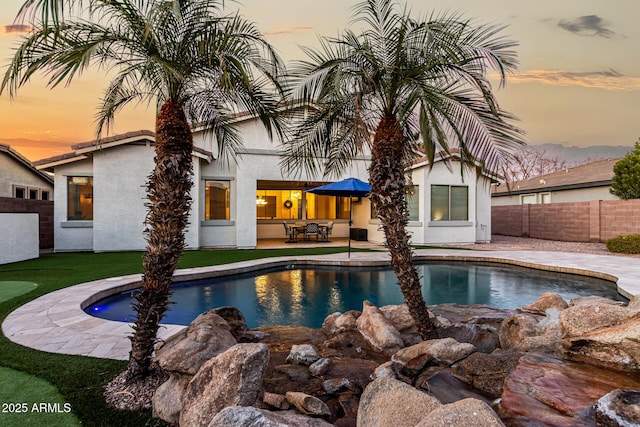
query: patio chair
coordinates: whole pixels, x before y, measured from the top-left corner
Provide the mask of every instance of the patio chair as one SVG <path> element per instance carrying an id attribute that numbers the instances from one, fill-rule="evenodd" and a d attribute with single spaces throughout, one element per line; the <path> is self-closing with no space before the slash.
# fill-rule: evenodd
<path id="1" fill-rule="evenodd" d="M 309 236 L 314 235 L 316 236 L 316 240 L 318 240 L 320 234 L 319 229 L 319 227 L 317 223 L 307 223 L 305 227 L 304 233 L 305 237 L 304 235 L 305 240 L 309 240 Z"/>
<path id="2" fill-rule="evenodd" d="M 297 228 L 290 225 L 283 221 L 285 232 L 289 237 L 289 242 L 293 242 L 296 241 L 297 232 L 298 232 Z"/>
<path id="3" fill-rule="evenodd" d="M 319 229 L 321 240 L 326 241 L 328 241 L 328 237 L 331 235 L 334 222 L 330 221 L 327 225 L 322 227 Z"/>

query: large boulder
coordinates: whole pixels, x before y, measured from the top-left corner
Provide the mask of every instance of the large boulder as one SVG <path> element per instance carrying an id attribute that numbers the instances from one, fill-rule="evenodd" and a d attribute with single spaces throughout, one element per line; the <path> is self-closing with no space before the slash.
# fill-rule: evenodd
<path id="1" fill-rule="evenodd" d="M 558 319 L 559 313 L 557 309 L 550 308 L 546 312 L 546 316 L 542 317 L 523 313 L 514 315 L 505 320 L 502 324 L 499 331 L 499 336 L 501 348 L 507 350 L 511 349 L 516 351 L 545 353 L 558 355 L 562 354 L 562 347 L 560 339 L 560 328 Z"/>
<path id="2" fill-rule="evenodd" d="M 297 413 L 293 411 L 281 411 L 273 412 L 268 410 L 251 407 L 230 406 L 225 408 L 213 417 L 208 427 L 307 427 L 331 427 L 331 424 L 321 419 L 308 417 Z"/>
<path id="3" fill-rule="evenodd" d="M 640 312 L 624 307 L 608 304 L 599 304 L 595 305 L 577 305 L 564 310 L 560 315 L 560 324 L 563 350 L 566 358 L 591 364 L 620 370 L 633 371 L 640 371 Z"/>
<path id="4" fill-rule="evenodd" d="M 225 320 L 229 326 L 230 332 L 238 342 L 255 342 L 259 341 L 266 335 L 262 332 L 250 330 L 246 324 L 245 317 L 237 307 L 226 306 L 217 308 L 211 310 L 211 312 L 217 314 Z"/>
<path id="5" fill-rule="evenodd" d="M 198 372 L 189 383 L 182 398 L 182 409 L 180 417 L 180 425 L 192 427 L 207 426 L 216 413 L 228 406 L 249 406 L 254 404 L 257 400 L 262 398 L 262 377 L 269 359 L 268 347 L 264 344 L 256 343 L 249 344 L 238 344 L 204 364 Z"/>
<path id="6" fill-rule="evenodd" d="M 640 378 L 615 371 L 579 363 L 570 362 L 551 355 L 529 354 L 520 358 L 518 365 L 511 372 L 505 381 L 499 408 L 500 417 L 508 425 L 589 426 L 593 426 L 593 420 L 589 410 L 602 396 L 617 388 L 640 389 Z"/>
<path id="7" fill-rule="evenodd" d="M 393 368 L 395 372 L 404 377 L 412 379 L 419 375 L 427 367 L 435 366 L 444 367 L 448 367 L 460 360 L 468 356 L 475 351 L 475 347 L 467 343 L 460 343 L 451 338 L 442 338 L 423 342 L 400 350 L 393 355 L 391 359 Z"/>
<path id="8" fill-rule="evenodd" d="M 594 416 L 596 421 L 599 426 L 612 427 L 627 427 L 640 426 L 640 391 L 634 390 L 626 390 L 616 389 L 599 399 L 595 407 L 595 412 Z"/>
<path id="9" fill-rule="evenodd" d="M 520 310 L 528 312 L 539 314 L 544 314 L 548 309 L 553 308 L 559 311 L 566 309 L 569 306 L 565 300 L 559 295 L 555 293 L 548 292 L 542 294 L 538 299 L 531 304 L 526 306 L 521 307 Z"/>
<path id="10" fill-rule="evenodd" d="M 480 400 L 469 398 L 442 406 L 434 410 L 414 427 L 449 427 L 453 426 L 468 427 L 504 427 L 504 424 L 488 404 Z"/>
<path id="11" fill-rule="evenodd" d="M 439 338 L 449 337 L 461 342 L 473 344 L 480 352 L 490 353 L 500 347 L 499 330 L 502 322 L 514 313 L 510 310 L 504 310 L 480 304 L 471 305 L 449 304 L 436 305 L 428 307 L 436 316 L 436 322 Z"/>
<path id="12" fill-rule="evenodd" d="M 403 347 L 404 343 L 399 332 L 377 307 L 368 301 L 364 301 L 363 306 L 363 310 L 361 315 L 356 322 L 358 329 L 364 338 L 374 347 L 379 350 L 383 351 L 389 355 L 394 353 Z"/>
<path id="13" fill-rule="evenodd" d="M 357 427 L 415 426 L 434 410 L 443 405 L 437 399 L 398 380 L 387 378 L 377 378 L 366 387 L 360 399 L 360 404 L 357 417 Z"/>
<path id="14" fill-rule="evenodd" d="M 472 354 L 468 357 L 453 366 L 451 371 L 454 377 L 495 398 L 501 397 L 503 390 L 503 384 L 510 371 L 517 366 L 519 359 L 525 354 L 512 350 L 497 350 L 490 354 L 478 352 Z"/>
<path id="15" fill-rule="evenodd" d="M 204 363 L 236 344 L 236 340 L 230 331 L 230 327 L 223 318 L 210 311 L 200 315 L 185 329 L 169 338 L 156 352 L 156 359 L 162 368 L 168 371 L 191 375 L 195 375 Z"/>
<path id="16" fill-rule="evenodd" d="M 191 375 L 172 373 L 167 381 L 159 386 L 156 390 L 152 399 L 153 409 L 153 417 L 161 419 L 173 425 L 178 425 L 180 414 L 182 407 L 182 397 L 187 386 L 192 377 Z"/>

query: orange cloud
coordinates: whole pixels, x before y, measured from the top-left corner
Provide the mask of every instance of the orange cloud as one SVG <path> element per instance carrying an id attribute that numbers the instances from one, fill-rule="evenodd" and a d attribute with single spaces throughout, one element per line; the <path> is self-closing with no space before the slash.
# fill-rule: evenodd
<path id="1" fill-rule="evenodd" d="M 11 25 L 5 25 L 3 30 L 0 34 L 23 34 L 28 33 L 30 32 L 32 28 L 30 25 L 20 24 L 15 24 Z"/>
<path id="2" fill-rule="evenodd" d="M 525 72 L 517 73 L 509 77 L 508 81 L 511 83 L 523 83 L 536 82 L 545 84 L 565 86 L 578 86 L 588 88 L 594 88 L 615 91 L 631 91 L 640 90 L 640 77 L 626 76 L 614 70 L 591 72 L 579 72 L 555 70 L 530 70 Z"/>

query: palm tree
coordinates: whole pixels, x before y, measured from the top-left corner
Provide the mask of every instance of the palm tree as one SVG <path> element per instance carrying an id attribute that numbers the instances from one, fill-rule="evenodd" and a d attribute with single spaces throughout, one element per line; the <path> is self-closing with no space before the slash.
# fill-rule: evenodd
<path id="1" fill-rule="evenodd" d="M 0 91 L 9 89 L 11 96 L 39 70 L 49 76 L 48 85 L 52 87 L 64 82 L 68 83 L 91 65 L 106 70 L 111 79 L 97 114 L 97 136 L 111 124 L 115 114 L 132 101 L 157 105 L 155 167 L 148 178 L 147 251 L 143 259 L 144 271 L 141 290 L 136 296 L 136 316 L 127 375 L 130 380 L 148 375 L 160 320 L 167 310 L 172 276 L 185 246 L 184 230 L 187 226 L 191 204 L 193 136 L 190 126 L 197 125 L 209 130 L 209 135 L 217 140 L 221 154 L 233 157 L 241 142 L 229 119 L 240 109 L 257 115 L 272 137 L 272 132 L 282 133 L 280 120 L 276 114 L 276 107 L 282 95 L 278 79 L 283 70 L 282 62 L 254 25 L 235 15 L 222 16 L 223 0 L 27 0 L 18 15 L 31 18 L 33 29 L 18 48 L 4 77 Z"/>
<path id="2" fill-rule="evenodd" d="M 325 176 L 335 175 L 367 147 L 371 150 L 370 176 L 371 198 L 383 228 L 392 264 L 405 300 L 423 338 L 435 338 L 437 334 L 423 298 L 418 273 L 413 265 L 410 238 L 407 232 L 408 212 L 405 197 L 405 166 L 423 149 L 432 165 L 436 153 L 456 148 L 461 152 L 462 163 L 482 160 L 485 167 L 498 168 L 513 149 L 522 145 L 521 132 L 509 122 L 513 117 L 499 108 L 487 76 L 490 69 L 497 71 L 503 85 L 507 73 L 515 68 L 517 61 L 513 48 L 516 43 L 497 35 L 503 28 L 489 25 L 473 26 L 456 15 L 431 16 L 422 20 L 413 20 L 406 9 L 399 11 L 399 4 L 393 0 L 365 0 L 354 7 L 355 25 L 365 27 L 359 35 L 348 29 L 338 38 L 322 38 L 320 49 L 302 48 L 310 59 L 298 62 L 291 67 L 289 97 L 306 107 L 284 150 L 281 164 L 290 171 L 304 169 L 313 174 L 322 170 Z"/>

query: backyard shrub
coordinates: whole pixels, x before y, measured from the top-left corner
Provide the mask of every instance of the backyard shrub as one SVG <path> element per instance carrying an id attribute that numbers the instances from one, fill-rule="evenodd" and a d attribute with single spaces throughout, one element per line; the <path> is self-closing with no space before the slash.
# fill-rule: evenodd
<path id="1" fill-rule="evenodd" d="M 625 235 L 610 239 L 606 243 L 607 249 L 611 252 L 631 254 L 640 254 L 640 234 L 633 234 L 631 235 Z"/>

